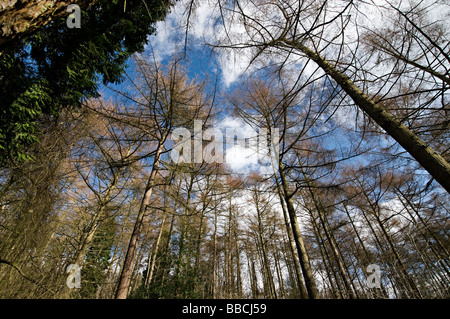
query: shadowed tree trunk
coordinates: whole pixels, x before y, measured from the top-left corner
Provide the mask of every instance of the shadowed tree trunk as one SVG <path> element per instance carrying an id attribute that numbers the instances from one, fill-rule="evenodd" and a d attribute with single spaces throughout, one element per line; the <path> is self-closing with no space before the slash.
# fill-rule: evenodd
<path id="1" fill-rule="evenodd" d="M 0 6 L 0 53 L 13 42 L 30 35 L 37 30 L 43 27 L 52 21 L 70 13 L 65 12 L 70 4 L 78 4 L 82 10 L 88 8 L 99 0 L 79 0 L 61 1 L 39 0 L 24 1 L 14 0 L 4 0 Z"/>

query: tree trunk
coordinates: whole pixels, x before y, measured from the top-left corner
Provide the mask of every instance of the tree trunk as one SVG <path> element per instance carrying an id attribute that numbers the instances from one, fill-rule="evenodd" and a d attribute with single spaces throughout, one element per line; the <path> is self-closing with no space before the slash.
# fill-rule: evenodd
<path id="1" fill-rule="evenodd" d="M 159 167 L 161 154 L 163 150 L 163 144 L 167 135 L 166 131 L 158 145 L 153 164 L 151 173 L 147 183 L 146 189 L 141 203 L 136 221 L 133 230 L 129 243 L 121 273 L 115 299 L 126 299 L 130 284 L 133 268 L 133 263 L 137 252 L 139 237 L 140 236 L 144 218 L 146 210 L 150 202 L 155 180 Z"/>
<path id="2" fill-rule="evenodd" d="M 292 233 L 292 229 L 290 226 L 289 219 L 285 202 L 282 196 L 281 187 L 277 179 L 276 180 L 277 192 L 279 196 L 286 228 L 286 230 L 288 237 L 289 245 L 293 262 L 294 262 L 294 269 L 295 267 L 297 285 L 299 289 L 300 293 L 300 298 L 307 299 L 308 293 L 302 279 L 302 275 L 298 258 L 295 252 L 296 251 L 295 244 Z"/>
<path id="3" fill-rule="evenodd" d="M 279 164 L 279 171 L 283 189 L 286 204 L 290 220 L 294 238 L 294 242 L 295 241 L 304 278 L 307 292 L 310 299 L 319 299 L 319 294 L 315 282 L 310 263 L 309 258 L 298 223 L 292 199 L 288 191 L 288 185 L 284 170 L 283 164 L 280 159 Z"/>
<path id="4" fill-rule="evenodd" d="M 173 214 L 171 220 L 170 226 L 168 231 L 166 244 L 164 248 L 164 254 L 163 263 L 166 267 L 163 267 L 162 272 L 161 285 L 159 293 L 160 296 L 164 295 L 163 294 L 165 280 L 168 275 L 170 271 L 170 267 L 167 267 L 170 256 L 171 240 L 173 230 L 175 222 L 175 214 Z M 176 211 L 176 209 L 173 210 Z"/>
<path id="5" fill-rule="evenodd" d="M 331 233 L 327 224 L 325 213 L 323 208 L 316 198 L 311 186 L 311 182 L 302 169 L 302 173 L 307 184 L 307 187 L 316 210 L 327 240 L 329 244 L 334 258 L 338 266 L 339 272 L 344 284 L 350 299 L 354 299 L 355 297 L 354 293 L 351 286 L 350 281 L 345 270 L 345 267 L 340 257 L 335 239 L 332 233 Z"/>
<path id="6" fill-rule="evenodd" d="M 382 104 L 376 103 L 359 88 L 349 78 L 321 56 L 298 41 L 293 41 L 283 40 L 284 44 L 288 46 L 299 50 L 316 63 L 339 84 L 342 89 L 352 98 L 356 105 L 381 127 L 409 153 L 422 167 L 426 169 L 431 176 L 445 189 L 450 193 L 450 164 L 439 154 L 413 132 L 393 117 Z"/>
<path id="7" fill-rule="evenodd" d="M 426 234 L 422 231 L 422 227 L 417 223 L 415 218 L 408 208 L 408 206 L 413 210 L 418 219 L 436 243 L 438 247 L 442 250 L 444 254 L 442 255 L 432 246 L 429 247 L 435 255 L 439 262 L 442 266 L 449 277 L 450 275 L 448 260 L 447 256 L 449 256 L 450 254 L 446 247 L 442 243 L 436 235 L 430 228 L 427 222 L 423 218 L 420 214 L 418 210 L 414 206 L 414 205 L 411 201 L 400 189 L 396 188 L 396 192 L 399 199 L 402 203 L 411 219 L 419 230 L 420 233 L 424 240 L 427 240 Z"/>
<path id="8" fill-rule="evenodd" d="M 67 14 L 66 12 L 67 8 L 70 4 L 78 4 L 82 10 L 87 9 L 99 0 L 75 0 L 67 1 L 33 0 L 5 0 L 0 6 L 0 53 L 13 42 L 30 35 L 39 29 L 45 26 L 53 20 L 55 20 Z"/>
<path id="9" fill-rule="evenodd" d="M 251 279 L 252 297 L 253 299 L 257 299 L 259 296 L 258 285 L 258 281 L 256 273 L 255 264 L 253 259 L 248 258 L 248 260 L 251 260 L 251 268 L 249 265 L 249 271 L 251 275 Z"/>
<path id="10" fill-rule="evenodd" d="M 360 263 L 364 266 L 364 270 L 368 265 L 372 263 L 372 255 L 368 250 L 365 245 L 355 225 L 352 217 L 351 216 L 346 204 L 344 202 L 343 207 L 345 212 L 356 236 L 357 237 L 363 251 L 365 259 L 366 260 Z M 388 298 L 388 295 L 384 286 L 382 284 L 381 287 L 381 297 L 386 298 Z M 376 290 L 375 292 L 371 290 L 371 293 L 375 293 L 375 295 L 379 295 Z M 356 241 L 354 241 L 355 248 L 359 247 L 356 245 Z"/>
<path id="11" fill-rule="evenodd" d="M 267 242 L 263 235 L 263 228 L 260 209 L 259 204 L 259 199 L 257 195 L 257 190 L 255 190 L 256 198 L 255 202 L 256 206 L 258 223 L 258 234 L 261 247 L 262 263 L 263 268 L 265 269 L 268 292 L 269 298 L 277 299 L 277 295 L 275 287 L 269 260 L 267 252 Z"/>
<path id="12" fill-rule="evenodd" d="M 145 279 L 145 287 L 148 288 L 152 280 L 154 272 L 156 261 L 156 257 L 158 253 L 159 247 L 164 229 L 167 216 L 165 211 L 164 213 L 163 220 L 162 219 L 161 227 L 155 242 L 153 245 L 149 259 L 147 270 L 147 275 Z"/>
<path id="13" fill-rule="evenodd" d="M 277 274 L 277 279 L 279 284 L 280 298 L 284 298 L 285 296 L 285 290 L 283 276 L 280 263 L 280 256 L 279 251 L 276 246 L 277 245 L 273 245 L 274 257 L 275 267 Z"/>
<path id="14" fill-rule="evenodd" d="M 233 230 L 234 229 L 235 244 L 236 258 L 236 270 L 237 298 L 239 299 L 243 298 L 243 297 L 242 276 L 241 271 L 240 250 L 238 236 L 238 231 L 237 227 L 238 223 L 235 219 Z"/>
<path id="15" fill-rule="evenodd" d="M 375 215 L 376 219 L 393 253 L 396 260 L 397 267 L 399 268 L 400 272 L 404 278 L 410 289 L 407 289 L 413 294 L 413 298 L 423 298 L 420 291 L 416 285 L 413 279 L 408 272 L 402 260 L 398 251 L 393 242 L 392 238 L 389 234 L 384 226 L 383 222 L 381 220 L 379 215 Z"/>
<path id="16" fill-rule="evenodd" d="M 216 276 L 217 276 L 216 272 L 217 266 L 217 209 L 214 209 L 214 224 L 213 245 L 213 270 L 212 277 L 213 275 L 212 282 L 212 298 L 215 299 L 217 298 L 217 293 L 216 288 L 217 284 L 217 280 Z"/>
<path id="17" fill-rule="evenodd" d="M 328 280 L 330 284 L 330 288 L 334 298 L 339 298 L 344 299 L 343 293 L 343 289 L 341 286 L 339 279 L 332 262 L 326 245 L 320 229 L 312 213 L 310 211 L 311 220 L 313 227 L 314 234 L 316 239 L 323 262 L 325 268 L 327 273 Z"/>
<path id="18" fill-rule="evenodd" d="M 186 220 L 189 215 L 191 197 L 194 181 L 194 176 L 191 172 L 190 179 L 187 192 L 187 196 L 186 203 L 182 206 L 184 206 L 184 215 L 179 216 L 180 220 L 180 224 L 181 229 L 178 255 L 178 261 L 176 270 L 175 275 L 176 280 L 175 283 L 175 297 L 178 298 L 178 292 L 179 294 L 181 280 L 186 280 L 181 276 L 183 264 L 186 268 L 185 269 L 186 271 L 189 263 L 189 258 L 184 254 L 185 248 L 185 244 L 190 245 L 189 240 L 186 244 L 185 242 L 188 235 L 188 221 Z M 187 260 L 186 264 L 183 260 Z M 187 250 L 189 253 L 189 246 Z"/>

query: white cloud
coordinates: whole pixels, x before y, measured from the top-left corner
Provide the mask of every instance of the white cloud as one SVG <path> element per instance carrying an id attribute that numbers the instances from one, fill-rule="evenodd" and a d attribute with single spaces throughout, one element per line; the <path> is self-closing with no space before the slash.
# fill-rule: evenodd
<path id="1" fill-rule="evenodd" d="M 160 61 L 173 55 L 179 50 L 183 50 L 185 43 L 185 36 L 187 20 L 189 18 L 189 40 L 196 44 L 204 45 L 209 44 L 216 44 L 218 40 L 225 38 L 225 32 L 222 26 L 216 24 L 220 17 L 220 13 L 216 5 L 216 1 L 202 1 L 200 6 L 194 8 L 194 9 L 189 17 L 189 7 L 190 0 L 183 0 L 176 3 L 172 10 L 166 17 L 164 21 L 157 23 L 157 34 L 149 36 L 149 44 L 146 49 L 152 49 L 156 59 Z M 221 71 L 223 84 L 228 87 L 239 79 L 246 69 L 250 61 L 250 56 L 249 52 L 226 49 L 220 49 L 215 51 L 217 60 Z M 244 33 L 243 25 L 238 24 L 233 24 L 233 26 L 229 31 L 235 38 Z"/>
<path id="2" fill-rule="evenodd" d="M 184 44 L 182 40 L 183 29 L 180 23 L 183 19 L 182 9 L 178 3 L 173 8 L 171 12 L 166 16 L 165 20 L 156 23 L 156 34 L 154 34 L 149 36 L 149 44 L 145 48 L 146 51 L 153 51 L 156 60 L 160 61 L 166 58 L 173 56 Z"/>
<path id="3" fill-rule="evenodd" d="M 233 146 L 235 147 L 228 148 L 226 154 L 225 160 L 228 167 L 234 172 L 240 172 L 244 173 L 247 171 L 252 169 L 252 167 L 258 165 L 258 160 L 255 151 L 251 149 L 247 148 L 243 148 L 239 146 Z"/>
<path id="4" fill-rule="evenodd" d="M 254 172 L 264 175 L 269 175 L 273 174 L 273 169 L 272 164 L 267 156 L 267 149 L 262 148 L 258 143 L 260 143 L 261 138 L 266 139 L 266 137 L 260 135 L 260 131 L 253 128 L 242 120 L 242 119 L 230 116 L 228 116 L 214 126 L 222 131 L 227 142 L 224 153 L 225 157 L 225 163 L 233 173 L 240 173 L 244 174 Z"/>
<path id="5" fill-rule="evenodd" d="M 261 35 L 253 29 L 245 27 L 239 14 L 230 12 L 230 18 L 226 24 L 227 33 L 222 23 L 217 23 L 222 18 L 216 0 L 207 0 L 195 1 L 190 16 L 189 13 L 191 0 L 177 1 L 171 13 L 167 16 L 165 21 L 157 24 L 158 34 L 150 38 L 151 45 L 158 59 L 164 58 L 173 55 L 177 49 L 183 49 L 186 23 L 189 16 L 189 35 L 195 43 L 208 44 L 241 44 L 250 42 L 250 38 L 256 41 L 261 41 Z M 345 35 L 348 50 L 352 50 L 352 42 L 355 46 L 359 35 L 356 31 L 356 26 L 371 29 L 382 28 L 386 18 L 386 13 L 392 11 L 387 4 L 387 0 L 375 0 L 371 2 L 358 2 L 358 15 L 354 9 L 348 17 L 353 20 L 347 26 Z M 218 48 L 215 52 L 221 70 L 223 84 L 227 87 L 238 81 L 247 69 L 254 53 L 248 48 L 238 50 L 232 49 Z M 246 15 L 256 19 L 271 33 L 275 34 L 283 25 L 283 17 L 281 13 L 275 6 L 271 6 L 266 3 L 241 0 L 240 5 Z M 263 64 L 271 62 L 276 63 L 286 62 L 283 51 L 272 55 L 261 56 L 259 60 Z M 331 19 L 333 14 L 338 14 L 346 3 L 341 1 L 330 1 L 328 5 L 328 15 L 327 19 Z M 298 62 L 299 56 L 291 55 L 285 66 L 287 70 L 293 70 L 292 75 L 298 74 L 300 70 Z M 445 7 L 444 10 L 435 10 L 429 14 L 436 20 L 441 20 L 444 24 L 450 14 Z M 336 25 L 329 25 L 325 34 L 330 40 L 340 28 Z M 309 63 L 302 74 L 306 77 L 316 70 L 315 63 Z M 302 23 L 307 30 L 309 24 L 313 23 L 314 19 L 309 19 L 307 6 Z M 321 53 L 332 60 L 335 53 L 330 45 L 331 51 Z M 297 1 L 283 1 L 284 5 L 290 2 L 295 7 Z M 269 39 L 268 34 L 264 34 L 265 40 Z M 442 9 L 445 5 L 433 7 Z M 302 66 L 304 66 L 305 59 L 301 59 Z M 436 0 L 423 0 L 428 3 Z M 321 41 L 322 46 L 329 42 Z M 256 66 L 249 68 L 250 73 Z M 336 23 L 342 21 L 337 18 Z"/>
<path id="6" fill-rule="evenodd" d="M 191 36 L 201 39 L 202 38 L 211 39 L 215 37 L 214 21 L 219 17 L 215 9 L 214 1 L 203 1 L 200 6 L 193 11 L 190 20 L 190 24 L 189 28 L 191 31 Z"/>
<path id="7" fill-rule="evenodd" d="M 227 142 L 225 149 L 225 162 L 232 171 L 238 173 L 245 173 L 252 169 L 253 167 L 258 165 L 258 157 L 255 149 L 250 147 L 250 145 L 245 145 L 245 138 L 256 138 L 256 133 L 251 126 L 245 123 L 242 119 L 234 117 L 226 116 L 221 122 L 217 124 L 217 127 L 224 132 Z M 234 142 L 234 136 L 236 136 L 239 141 Z"/>
<path id="8" fill-rule="evenodd" d="M 226 50 L 222 50 L 219 59 L 219 63 L 222 73 L 222 79 L 225 86 L 228 87 L 234 83 L 239 80 L 240 76 L 244 74 L 249 65 L 251 60 L 248 54 L 244 54 L 241 50 L 231 49 Z"/>

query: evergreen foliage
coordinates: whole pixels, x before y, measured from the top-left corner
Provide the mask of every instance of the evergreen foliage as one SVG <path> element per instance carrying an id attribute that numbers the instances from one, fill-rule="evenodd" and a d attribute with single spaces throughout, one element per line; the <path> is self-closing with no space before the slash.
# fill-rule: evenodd
<path id="1" fill-rule="evenodd" d="M 128 0 L 125 12 L 123 0 L 104 0 L 97 3 L 81 14 L 81 28 L 67 28 L 65 17 L 53 21 L 31 36 L 4 50 L 0 57 L 0 165 L 4 165 L 11 160 L 26 160 L 33 157 L 28 147 L 39 140 L 39 119 L 42 114 L 57 116 L 62 109 L 79 106 L 84 99 L 98 96 L 99 84 L 104 84 L 121 82 L 127 59 L 134 53 L 143 50 L 149 35 L 155 32 L 155 22 L 163 20 L 171 5 L 171 0 Z"/>

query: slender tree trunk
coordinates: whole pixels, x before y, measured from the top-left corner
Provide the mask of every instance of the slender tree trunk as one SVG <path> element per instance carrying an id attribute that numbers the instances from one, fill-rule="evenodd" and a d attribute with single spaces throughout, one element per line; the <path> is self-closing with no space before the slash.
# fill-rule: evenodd
<path id="1" fill-rule="evenodd" d="M 419 231 L 426 241 L 426 236 L 422 230 L 422 228 L 417 224 L 416 220 L 408 207 L 409 206 L 414 212 L 420 222 L 431 236 L 436 243 L 439 248 L 444 252 L 443 256 L 435 251 L 434 247 L 430 247 L 433 252 L 436 256 L 449 277 L 450 277 L 449 264 L 448 258 L 447 258 L 450 254 L 446 247 L 442 243 L 436 236 L 434 232 L 430 229 L 428 225 L 421 215 L 420 215 L 418 210 L 414 206 L 414 205 L 406 195 L 397 188 L 396 192 L 402 196 L 397 195 L 399 199 L 405 207 L 408 214 L 419 230 Z"/>
<path id="2" fill-rule="evenodd" d="M 305 299 L 301 294 L 297 276 L 295 267 L 294 263 L 294 259 L 297 259 L 297 256 L 292 254 L 292 247 L 288 240 L 284 240 L 279 244 L 283 247 L 282 250 L 282 254 L 283 260 L 285 264 L 289 275 L 290 285 L 290 293 L 286 296 L 289 298 L 296 298 Z M 295 243 L 294 245 L 294 253 L 295 251 Z"/>
<path id="3" fill-rule="evenodd" d="M 367 214 L 363 212 L 362 215 L 372 234 L 375 240 L 375 242 L 382 255 L 386 256 L 388 255 L 385 249 L 384 250 L 384 246 L 381 242 L 379 237 L 377 233 L 373 227 L 372 223 L 368 218 L 368 214 Z M 397 291 L 396 286 L 398 283 L 398 278 L 395 278 L 395 275 L 393 279 L 390 276 L 388 277 L 394 290 L 396 296 L 398 297 L 399 295 Z M 393 265 L 393 261 L 392 264 L 389 259 L 387 262 L 388 265 Z M 391 273 L 394 273 L 393 269 L 390 269 Z M 373 211 L 373 207 L 371 207 L 372 212 Z"/>
<path id="4" fill-rule="evenodd" d="M 304 244 L 303 239 L 297 219 L 294 206 L 290 195 L 288 189 L 288 185 L 284 170 L 283 164 L 280 159 L 279 164 L 279 172 L 283 189 L 284 196 L 290 220 L 294 238 L 296 245 L 301 267 L 305 282 L 306 289 L 308 293 L 308 297 L 311 299 L 318 299 L 319 295 L 314 278 L 311 267 L 308 254 L 306 248 Z"/>
<path id="5" fill-rule="evenodd" d="M 266 279 L 269 297 L 272 298 L 277 299 L 277 295 L 275 287 L 267 251 L 267 243 L 263 235 L 263 228 L 260 209 L 259 204 L 259 200 L 257 196 L 255 201 L 257 213 L 258 225 L 258 234 L 261 248 L 262 260 L 262 265 L 265 270 L 266 275 Z M 257 193 L 257 190 L 254 191 Z"/>
<path id="6" fill-rule="evenodd" d="M 397 249 L 394 244 L 392 238 L 389 234 L 384 226 L 384 225 L 379 216 L 380 215 L 375 215 L 376 219 L 394 255 L 400 272 L 410 288 L 409 290 L 411 291 L 414 297 L 418 298 L 422 298 L 422 295 L 420 291 L 411 277 L 407 270 L 405 265 L 402 260 L 399 254 Z"/>
<path id="7" fill-rule="evenodd" d="M 230 298 L 234 297 L 232 295 L 234 291 L 234 276 L 233 261 L 233 257 L 232 250 L 233 252 L 232 237 L 232 207 L 231 203 L 232 199 L 231 194 L 233 193 L 230 193 L 229 201 L 228 218 L 228 228 L 227 230 L 228 236 L 226 253 L 227 257 L 226 259 L 227 261 L 226 265 L 228 270 L 227 273 L 228 274 L 227 279 L 228 284 L 227 285 L 228 297 Z"/>
<path id="8" fill-rule="evenodd" d="M 194 272 L 194 277 L 197 278 L 199 272 L 200 266 L 200 259 L 204 229 L 204 222 L 205 216 L 206 206 L 203 206 L 200 218 L 200 222 L 198 234 L 196 241 L 195 263 Z"/>
<path id="9" fill-rule="evenodd" d="M 334 258 L 338 266 L 339 272 L 344 284 L 349 298 L 354 300 L 355 296 L 351 286 L 345 270 L 345 267 L 340 257 L 336 243 L 334 237 L 330 231 L 326 222 L 324 214 L 324 210 L 321 204 L 318 202 L 310 184 L 312 183 L 305 174 L 306 173 L 302 172 L 305 180 L 307 184 L 307 187 L 316 210 L 327 240 Z"/>
<path id="10" fill-rule="evenodd" d="M 243 298 L 242 276 L 241 271 L 240 250 L 239 245 L 238 234 L 237 225 L 237 221 L 235 220 L 233 229 L 234 229 L 235 244 L 236 258 L 236 266 L 237 294 L 237 298 Z"/>
<path id="11" fill-rule="evenodd" d="M 96 232 L 99 226 L 99 221 L 104 212 L 104 206 L 102 206 L 95 214 L 92 219 L 91 221 L 91 225 L 88 230 L 87 233 L 83 234 L 82 239 L 75 258 L 74 263 L 78 265 L 82 265 L 83 262 L 88 248 L 89 248 L 94 238 Z"/>
<path id="12" fill-rule="evenodd" d="M 136 256 L 139 243 L 139 237 L 141 233 L 144 218 L 147 207 L 150 205 L 155 179 L 160 165 L 160 159 L 163 149 L 163 145 L 167 135 L 167 131 L 165 131 L 157 148 L 151 173 L 147 183 L 146 189 L 139 209 L 138 214 L 133 230 L 129 243 L 121 273 L 115 299 L 126 299 L 131 281 L 134 260 Z"/>
<path id="13" fill-rule="evenodd" d="M 313 229 L 317 244 L 318 244 L 320 253 L 324 264 L 325 269 L 328 269 L 327 274 L 330 285 L 331 291 L 335 298 L 339 298 L 344 299 L 343 292 L 339 279 L 332 262 L 328 251 L 327 246 L 321 232 L 320 228 L 315 219 L 312 213 L 310 211 L 311 220 L 313 225 Z"/>
<path id="14" fill-rule="evenodd" d="M 355 234 L 356 235 L 365 255 L 368 264 L 372 263 L 371 262 L 371 255 L 367 249 L 365 245 L 363 240 L 361 238 L 359 233 L 354 224 L 353 220 L 350 215 L 350 214 L 346 205 L 344 203 L 344 209 L 348 218 L 349 218 L 350 223 Z"/>
<path id="15" fill-rule="evenodd" d="M 417 298 L 422 298 L 420 291 L 417 287 L 415 283 L 408 272 L 395 246 L 391 237 L 387 231 L 380 217 L 379 208 L 376 202 L 374 204 L 367 193 L 361 185 L 362 194 L 365 196 L 366 200 L 370 207 L 373 215 L 387 242 L 391 250 L 395 260 L 395 267 L 398 271 L 406 283 L 406 287 L 409 293 L 411 293 Z M 371 230 L 375 233 L 372 227 L 368 221 Z M 381 250 L 382 247 L 381 243 L 378 242 Z M 365 217 L 368 222 L 367 216 Z"/>
<path id="16" fill-rule="evenodd" d="M 342 263 L 344 267 L 344 271 L 353 290 L 354 298 L 360 298 L 360 295 L 353 279 L 357 277 L 357 273 L 354 261 L 351 257 L 350 260 L 350 265 L 348 265 L 345 261 L 344 255 L 342 251 L 342 247 L 336 242 L 336 238 L 333 234 L 333 239 L 335 243 L 337 250 L 338 254 L 342 259 Z M 352 273 L 351 275 L 350 267 L 354 268 L 354 273 L 355 275 L 352 279 Z"/>
<path id="17" fill-rule="evenodd" d="M 217 209 L 215 209 L 214 212 L 214 224 L 213 245 L 213 272 L 212 277 L 213 275 L 212 286 L 212 298 L 215 299 L 217 298 L 217 291 L 216 293 L 217 285 L 217 273 L 216 275 L 217 267 Z"/>
<path id="18" fill-rule="evenodd" d="M 122 255 L 125 255 L 125 252 L 121 248 L 125 246 L 125 241 L 127 240 L 123 238 L 127 237 L 125 235 L 128 223 L 131 218 L 131 212 L 128 212 L 126 218 L 123 222 L 122 228 L 121 228 L 120 232 L 120 236 L 118 240 L 118 243 L 115 248 L 114 255 L 113 253 L 114 258 L 114 262 L 111 263 L 111 267 L 113 267 L 112 274 L 114 277 L 118 272 L 120 277 L 120 263 L 119 261 L 123 259 Z M 117 291 L 117 287 L 116 286 L 112 294 L 112 298 L 114 298 Z"/>
<path id="19" fill-rule="evenodd" d="M 187 216 L 188 218 L 190 207 L 191 197 L 194 181 L 194 175 L 190 173 L 190 178 L 187 193 L 187 197 L 186 202 L 184 206 L 184 215 L 180 216 L 181 231 L 180 238 L 178 257 L 178 263 L 175 274 L 176 281 L 175 282 L 175 296 L 178 298 L 180 287 L 181 280 L 185 281 L 181 277 L 182 269 L 186 256 L 184 255 L 185 247 L 186 243 L 185 243 L 187 235 L 188 227 Z M 186 262 L 186 268 L 188 262 Z"/>
<path id="20" fill-rule="evenodd" d="M 167 236 L 167 239 L 164 251 L 164 265 L 167 266 L 170 255 L 171 242 L 172 232 L 174 227 L 175 221 L 175 214 L 172 215 L 170 226 L 169 229 Z M 165 280 L 170 271 L 169 267 L 167 267 L 162 269 L 161 287 L 160 288 L 159 295 L 162 296 L 163 294 Z"/>
<path id="21" fill-rule="evenodd" d="M 164 231 L 166 219 L 167 217 L 166 212 L 164 212 L 163 220 L 162 221 L 160 230 L 156 239 L 153 245 L 149 259 L 147 270 L 147 275 L 145 279 L 145 287 L 149 288 L 151 282 L 153 278 L 156 261 L 156 258 L 158 253 L 159 247 L 161 240 L 163 231 Z"/>
<path id="22" fill-rule="evenodd" d="M 131 278 L 130 282 L 130 286 L 129 291 L 134 291 L 138 285 L 142 283 L 142 280 L 137 280 L 137 278 L 139 274 L 139 268 L 140 262 L 142 259 L 142 258 L 144 251 L 144 245 L 138 245 L 137 258 L 135 258 L 137 262 L 134 263 L 133 266 Z"/>
<path id="23" fill-rule="evenodd" d="M 349 221 L 355 234 L 358 239 L 358 243 L 359 242 L 364 253 L 365 258 L 365 262 L 362 262 L 363 267 L 366 268 L 372 261 L 372 256 L 367 249 L 354 223 L 353 219 L 350 214 L 346 205 L 345 203 L 343 206 Z M 388 298 L 388 294 L 384 286 L 382 285 L 381 284 L 381 289 L 382 297 L 384 298 Z M 356 242 L 354 242 L 354 243 L 356 247 Z"/>
<path id="24" fill-rule="evenodd" d="M 271 288 L 269 282 L 267 270 L 266 265 L 264 258 L 263 252 L 259 238 L 255 239 L 255 244 L 257 251 L 257 255 L 259 260 L 261 272 L 262 281 L 263 285 L 264 298 L 267 299 L 274 298 L 272 297 Z"/>
<path id="25" fill-rule="evenodd" d="M 280 290 L 279 296 L 282 298 L 286 297 L 285 296 L 285 292 L 283 276 L 282 274 L 280 262 L 280 256 L 279 251 L 275 245 L 271 248 L 273 248 L 274 254 L 274 261 L 277 274 L 277 278 L 279 285 L 279 292 Z"/>
<path id="26" fill-rule="evenodd" d="M 253 299 L 257 299 L 259 297 L 258 284 L 258 280 L 256 274 L 255 264 L 253 259 L 251 259 L 251 264 L 249 267 L 249 271 L 251 275 L 250 278 L 252 290 L 252 295 Z M 250 258 L 247 259 L 250 260 Z"/>
<path id="27" fill-rule="evenodd" d="M 300 298 L 307 299 L 308 293 L 302 279 L 302 275 L 298 258 L 296 251 L 295 242 L 293 237 L 291 225 L 290 224 L 286 206 L 284 199 L 282 195 L 281 187 L 277 178 L 275 178 L 276 182 L 277 192 L 279 196 L 284 219 L 291 253 L 292 258 L 294 265 L 296 276 L 297 285 L 299 289 L 300 294 Z"/>

